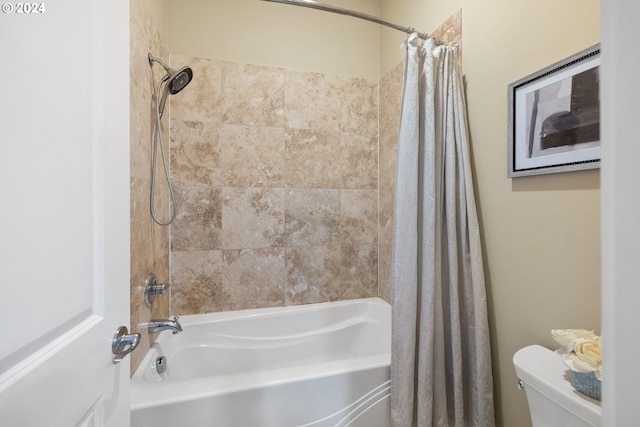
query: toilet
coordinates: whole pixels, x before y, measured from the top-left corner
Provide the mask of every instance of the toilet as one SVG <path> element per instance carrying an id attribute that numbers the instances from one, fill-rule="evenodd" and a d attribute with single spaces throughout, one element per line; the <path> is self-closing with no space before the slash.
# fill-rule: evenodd
<path id="1" fill-rule="evenodd" d="M 575 390 L 570 384 L 568 378 L 568 370 L 556 353 L 539 345 L 531 345 L 517 351 L 513 358 L 516 373 L 526 393 L 533 427 L 601 427 L 601 409 L 600 402 L 583 395 Z"/>

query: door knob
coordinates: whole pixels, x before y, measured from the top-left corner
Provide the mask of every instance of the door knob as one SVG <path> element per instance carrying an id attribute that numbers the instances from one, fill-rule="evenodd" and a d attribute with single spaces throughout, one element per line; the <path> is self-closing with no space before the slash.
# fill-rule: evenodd
<path id="1" fill-rule="evenodd" d="M 113 360 L 113 364 L 119 364 L 126 355 L 134 350 L 138 346 L 141 337 L 140 333 L 128 334 L 128 328 L 125 326 L 121 326 L 115 331 L 112 341 L 112 352 L 116 355 Z"/>

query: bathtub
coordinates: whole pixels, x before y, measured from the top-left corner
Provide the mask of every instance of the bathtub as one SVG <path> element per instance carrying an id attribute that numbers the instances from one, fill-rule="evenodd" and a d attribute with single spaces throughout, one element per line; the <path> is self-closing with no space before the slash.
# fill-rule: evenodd
<path id="1" fill-rule="evenodd" d="M 288 307 L 246 310 L 179 317 L 184 331 L 176 336 L 169 331 L 162 332 L 131 379 L 131 427 L 292 427 L 297 426 L 330 427 L 390 427 L 390 363 L 391 309 L 387 303 L 377 298 L 355 300 Z M 165 356 L 165 373 L 157 373 L 156 360 Z"/>

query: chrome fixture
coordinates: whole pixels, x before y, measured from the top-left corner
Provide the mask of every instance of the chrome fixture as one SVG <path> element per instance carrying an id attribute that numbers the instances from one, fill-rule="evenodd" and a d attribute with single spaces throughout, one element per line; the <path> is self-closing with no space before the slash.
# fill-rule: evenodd
<path id="1" fill-rule="evenodd" d="M 174 320 L 166 319 L 155 319 L 150 321 L 150 322 L 139 325 L 141 329 L 147 329 L 150 333 L 154 333 L 159 332 L 166 330 L 172 330 L 173 334 L 176 334 L 183 331 L 182 327 L 178 321 L 178 317 L 177 316 L 172 319 Z"/>
<path id="2" fill-rule="evenodd" d="M 187 66 L 181 68 L 177 71 L 169 66 L 160 59 L 155 57 L 150 53 L 148 53 L 148 61 L 152 67 L 153 62 L 157 62 L 164 68 L 167 73 L 161 80 L 158 89 L 161 89 L 162 84 L 166 83 L 160 102 L 158 105 L 158 113 L 161 119 L 163 113 L 167 97 L 170 93 L 172 95 L 178 93 L 187 86 L 194 76 L 191 68 Z"/>
<path id="3" fill-rule="evenodd" d="M 165 356 L 161 356 L 156 359 L 155 363 L 155 367 L 158 374 L 163 374 L 166 370 L 167 366 L 166 365 L 166 358 Z"/>
<path id="4" fill-rule="evenodd" d="M 326 4 L 313 0 L 262 0 L 266 1 L 305 7 L 349 16 L 372 22 L 401 31 L 409 34 L 417 31 L 412 27 L 405 27 L 385 21 L 377 17 L 337 6 Z M 421 33 L 417 32 L 418 36 L 423 39 L 428 39 L 428 33 Z"/>
<path id="5" fill-rule="evenodd" d="M 150 273 L 144 283 L 144 299 L 146 307 L 151 307 L 153 303 L 156 294 L 164 295 L 171 284 L 167 283 L 157 284 L 157 280 L 154 273 Z"/>
<path id="6" fill-rule="evenodd" d="M 140 333 L 128 334 L 128 330 L 126 326 L 121 326 L 116 331 L 112 339 L 112 351 L 116 356 L 113 360 L 113 364 L 119 364 L 126 355 L 134 350 L 139 344 L 141 335 Z"/>
<path id="7" fill-rule="evenodd" d="M 193 73 L 191 68 L 187 66 L 181 68 L 177 71 L 158 58 L 154 57 L 151 53 L 148 53 L 148 60 L 151 67 L 154 62 L 159 64 L 165 69 L 166 73 L 161 79 L 157 86 L 155 116 L 156 117 L 153 138 L 153 149 L 151 175 L 150 206 L 150 213 L 153 220 L 160 226 L 166 226 L 171 224 L 175 219 L 177 214 L 177 210 L 175 198 L 169 175 L 166 156 L 162 139 L 162 132 L 160 122 L 163 115 L 166 101 L 169 94 L 173 95 L 179 92 L 185 88 L 193 78 Z M 159 145 L 167 184 L 170 198 L 170 217 L 166 222 L 162 222 L 157 218 L 154 207 L 155 193 L 156 163 L 158 147 Z"/>

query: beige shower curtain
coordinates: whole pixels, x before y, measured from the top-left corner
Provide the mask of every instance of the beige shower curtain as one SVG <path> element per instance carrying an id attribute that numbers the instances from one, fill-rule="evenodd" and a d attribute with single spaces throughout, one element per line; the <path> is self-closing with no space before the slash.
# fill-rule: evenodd
<path id="1" fill-rule="evenodd" d="M 423 41 L 412 33 L 405 44 L 406 52 L 402 107 L 398 143 L 392 279 L 392 325 L 391 400 L 393 425 L 397 427 L 495 427 L 489 334 L 481 248 L 470 164 L 465 103 L 455 46 L 440 45 L 432 39 Z"/>

